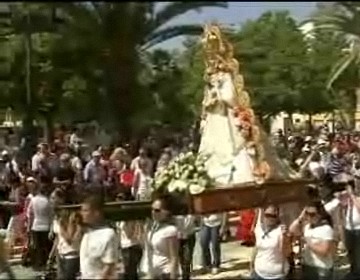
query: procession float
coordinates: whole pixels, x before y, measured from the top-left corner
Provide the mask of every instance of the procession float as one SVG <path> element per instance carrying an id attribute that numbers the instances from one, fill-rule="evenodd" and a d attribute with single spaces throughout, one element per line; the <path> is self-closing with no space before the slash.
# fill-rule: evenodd
<path id="1" fill-rule="evenodd" d="M 233 47 L 223 34 L 218 24 L 209 24 L 204 26 L 204 32 L 201 40 L 203 51 L 205 67 L 204 80 L 204 95 L 202 105 L 202 118 L 200 127 L 201 139 L 198 152 L 181 153 L 166 167 L 157 171 L 154 178 L 153 191 L 159 193 L 168 193 L 175 197 L 179 205 L 177 214 L 189 213 L 202 214 L 239 210 L 259 207 L 268 204 L 278 204 L 304 200 L 306 196 L 305 186 L 310 182 L 303 180 L 283 161 L 278 157 L 266 134 L 259 126 L 251 106 L 249 95 L 245 89 L 243 77 L 240 73 L 240 66 L 234 55 Z M 150 215 L 150 202 L 144 201 L 107 203 L 106 211 L 111 219 L 121 220 L 145 218 Z"/>

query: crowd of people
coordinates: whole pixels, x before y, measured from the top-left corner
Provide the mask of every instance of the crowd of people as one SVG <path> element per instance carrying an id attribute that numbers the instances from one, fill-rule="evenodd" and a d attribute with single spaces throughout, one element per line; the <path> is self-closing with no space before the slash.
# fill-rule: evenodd
<path id="1" fill-rule="evenodd" d="M 308 186 L 310 200 L 303 210 L 290 209 L 290 211 L 299 212 L 298 217 L 290 221 L 285 219 L 284 210 L 275 206 L 270 206 L 259 211 L 252 209 L 242 211 L 240 223 L 238 227 L 238 238 L 246 245 L 255 246 L 255 251 L 252 263 L 252 268 L 259 279 L 283 279 L 289 272 L 294 265 L 294 255 L 293 250 L 289 249 L 289 243 L 300 242 L 300 261 L 302 265 L 302 279 L 339 279 L 334 274 L 336 257 L 343 247 L 347 253 L 350 269 L 345 279 L 360 279 L 360 187 L 359 183 L 360 159 L 360 139 L 359 134 L 342 132 L 330 133 L 325 128 L 315 135 L 304 135 L 287 132 L 278 131 L 274 138 L 274 144 L 280 157 L 284 160 L 304 178 L 315 179 L 317 183 Z M 259 228 L 261 221 L 265 222 L 265 228 Z"/>
<path id="2" fill-rule="evenodd" d="M 150 150 L 157 145 L 143 145 L 134 157 L 127 146 L 115 148 L 98 147 L 93 150 L 88 159 L 81 154 L 81 140 L 75 131 L 64 145 L 49 145 L 42 142 L 28 167 L 18 163 L 15 156 L 7 151 L 2 151 L 3 177 L 2 199 L 14 203 L 9 212 L 1 211 L 2 227 L 6 228 L 7 242 L 10 247 L 19 243 L 26 244 L 23 254 L 23 263 L 43 272 L 56 258 L 58 279 L 74 279 L 79 276 L 83 279 L 118 279 L 119 265 L 123 279 L 138 279 L 143 272 L 153 279 L 176 279 L 180 274 L 182 279 L 191 279 L 193 256 L 198 231 L 201 254 L 202 272 L 218 273 L 221 266 L 221 236 L 227 231 L 227 213 L 198 216 L 173 216 L 173 198 L 165 195 L 154 196 L 150 191 L 154 172 L 166 166 L 179 152 L 195 148 L 187 136 L 177 145 L 170 144 Z M 360 166 L 359 155 L 360 147 L 358 134 L 333 133 L 324 132 L 312 136 L 278 133 L 274 140 L 281 156 L 290 163 L 304 177 L 317 179 L 319 183 L 309 187 L 311 199 L 295 220 L 283 220 L 282 206 L 271 205 L 261 209 L 244 211 L 241 215 L 238 238 L 255 248 L 250 267 L 254 279 L 283 279 L 293 272 L 293 244 L 295 240 L 301 240 L 302 279 L 333 279 L 338 244 L 343 244 L 346 249 L 351 269 L 347 279 L 360 279 L 360 198 L 358 185 Z M 152 199 L 152 221 L 125 221 L 109 224 L 104 219 L 104 201 L 115 200 L 146 200 Z M 81 203 L 81 212 L 56 211 L 56 205 Z"/>
<path id="3" fill-rule="evenodd" d="M 93 261 L 103 262 L 102 258 L 96 254 L 81 271 L 79 266 L 82 254 L 80 244 L 88 244 L 84 250 L 96 251 L 95 247 L 99 246 L 97 254 L 102 254 L 108 246 L 110 251 L 106 262 L 118 262 L 118 248 L 121 247 L 124 275 L 125 279 L 137 279 L 140 260 L 143 256 L 144 234 L 151 232 L 151 239 L 154 245 L 148 246 L 154 256 L 150 268 L 144 268 L 147 272 L 159 275 L 170 273 L 165 264 L 170 257 L 168 249 L 163 239 L 174 237 L 181 242 L 174 260 L 180 259 L 184 279 L 189 279 L 192 260 L 192 253 L 195 243 L 195 223 L 193 217 L 177 217 L 177 226 L 183 229 L 179 232 L 173 227 L 163 228 L 169 218 L 166 199 L 159 197 L 158 208 L 154 211 L 154 219 L 159 219 L 160 228 L 143 229 L 144 223 L 121 222 L 113 226 L 117 235 L 114 240 L 112 228 L 102 230 L 104 222 L 99 220 L 103 210 L 101 201 L 128 200 L 151 200 L 151 186 L 155 171 L 164 167 L 179 153 L 194 148 L 187 136 L 177 141 L 169 141 L 160 148 L 152 143 L 151 139 L 141 145 L 137 156 L 132 156 L 132 149 L 129 145 L 113 148 L 99 146 L 89 153 L 84 152 L 82 139 L 76 130 L 63 141 L 56 140 L 53 144 L 40 143 L 30 163 L 26 164 L 18 160 L 16 154 L 5 150 L 1 153 L 2 177 L 1 200 L 6 202 L 1 209 L 1 227 L 5 229 L 8 247 L 12 248 L 16 245 L 25 245 L 23 253 L 23 265 L 30 265 L 37 271 L 45 271 L 56 255 L 58 279 L 73 279 L 81 272 L 83 279 L 99 278 L 103 267 L 97 269 Z M 55 211 L 58 205 L 82 203 L 85 198 L 90 209 L 81 211 L 81 215 L 74 213 L 70 214 L 66 211 Z M 85 225 L 91 225 L 94 218 L 100 230 L 88 235 L 84 233 Z M 119 242 L 119 246 L 111 245 L 108 242 Z M 108 272 L 106 279 L 114 272 Z M 88 258 L 93 253 L 85 253 Z"/>

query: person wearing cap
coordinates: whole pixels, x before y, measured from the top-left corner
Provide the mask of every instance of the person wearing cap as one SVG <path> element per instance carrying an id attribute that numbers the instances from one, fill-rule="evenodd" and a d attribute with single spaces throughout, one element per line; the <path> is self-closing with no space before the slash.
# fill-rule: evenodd
<path id="1" fill-rule="evenodd" d="M 84 172 L 84 181 L 90 186 L 98 187 L 102 187 L 106 179 L 106 172 L 100 161 L 101 159 L 101 154 L 98 150 L 92 152 L 92 159 L 89 161 L 85 167 Z"/>

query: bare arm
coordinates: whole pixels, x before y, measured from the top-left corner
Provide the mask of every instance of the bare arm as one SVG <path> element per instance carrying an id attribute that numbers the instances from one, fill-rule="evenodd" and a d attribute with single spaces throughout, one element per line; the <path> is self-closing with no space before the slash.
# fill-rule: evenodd
<path id="1" fill-rule="evenodd" d="M 291 237 L 289 233 L 285 232 L 285 234 L 284 232 L 280 238 L 280 242 L 281 250 L 283 254 L 284 257 L 286 258 L 290 256 L 292 252 L 292 241 Z"/>
<path id="2" fill-rule="evenodd" d="M 114 279 L 114 276 L 113 276 L 116 269 L 116 263 L 110 263 L 108 264 L 104 264 L 101 274 L 101 279 Z"/>
<path id="3" fill-rule="evenodd" d="M 51 260 L 52 260 L 52 259 L 55 255 L 58 244 L 58 236 L 55 237 L 50 253 L 49 254 L 49 255 L 48 259 Z"/>
<path id="4" fill-rule="evenodd" d="M 101 259 L 101 260 L 103 264 L 103 268 L 101 272 L 101 278 L 99 279 L 113 279 L 116 271 L 116 264 L 118 260 L 118 245 L 116 233 L 114 232 L 110 239 L 108 243 Z"/>
<path id="5" fill-rule="evenodd" d="M 305 209 L 304 209 L 298 218 L 294 220 L 292 224 L 291 224 L 289 228 L 289 232 L 294 236 L 298 237 L 302 235 L 303 223 L 305 216 Z"/>
<path id="6" fill-rule="evenodd" d="M 135 176 L 133 183 L 132 188 L 134 192 L 135 195 L 137 192 L 138 187 L 139 183 L 139 173 L 137 172 L 136 171 Z"/>
<path id="7" fill-rule="evenodd" d="M 170 260 L 169 269 L 170 267 L 170 279 L 177 279 L 177 271 L 179 263 L 178 262 L 178 241 L 176 237 L 171 237 L 167 239 L 168 245 L 169 254 Z"/>
<path id="8" fill-rule="evenodd" d="M 352 200 L 354 206 L 360 214 L 360 197 L 355 196 L 352 192 L 350 195 L 350 199 Z"/>

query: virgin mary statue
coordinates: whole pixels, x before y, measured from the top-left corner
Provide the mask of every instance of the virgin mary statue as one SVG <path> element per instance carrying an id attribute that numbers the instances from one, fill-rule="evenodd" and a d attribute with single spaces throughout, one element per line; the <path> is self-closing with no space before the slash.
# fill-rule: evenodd
<path id="1" fill-rule="evenodd" d="M 269 165 L 264 161 L 263 151 L 260 140 L 260 133 L 255 121 L 254 114 L 251 108 L 248 94 L 244 90 L 243 78 L 239 73 L 239 63 L 233 56 L 233 49 L 231 45 L 223 36 L 217 24 L 205 25 L 202 41 L 206 71 L 204 77 L 206 83 L 202 105 L 201 138 L 199 154 L 207 157 L 206 168 L 209 175 L 221 186 L 231 186 L 235 184 L 255 182 L 260 184 L 270 176 Z"/>

